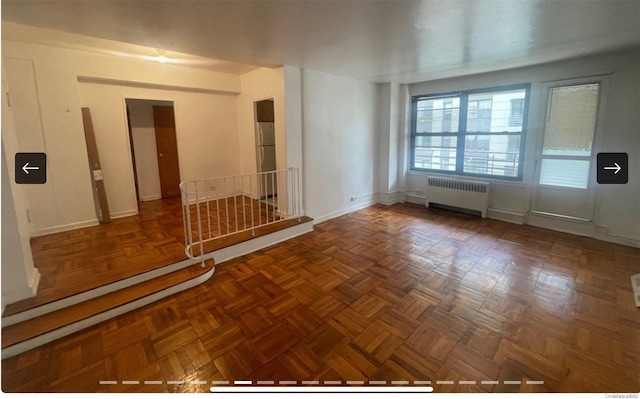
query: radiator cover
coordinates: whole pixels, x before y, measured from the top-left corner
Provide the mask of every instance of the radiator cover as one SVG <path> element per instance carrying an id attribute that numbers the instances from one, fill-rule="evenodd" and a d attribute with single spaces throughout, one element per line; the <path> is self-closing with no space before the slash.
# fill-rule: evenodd
<path id="1" fill-rule="evenodd" d="M 426 192 L 426 206 L 428 207 L 432 204 L 437 204 L 481 212 L 480 213 L 482 217 L 486 219 L 490 187 L 490 183 L 479 182 L 437 177 L 428 177 L 428 184 Z"/>

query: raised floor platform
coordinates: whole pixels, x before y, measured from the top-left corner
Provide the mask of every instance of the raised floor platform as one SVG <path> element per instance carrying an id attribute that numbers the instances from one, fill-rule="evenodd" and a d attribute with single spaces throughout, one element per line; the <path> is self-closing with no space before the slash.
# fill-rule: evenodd
<path id="1" fill-rule="evenodd" d="M 215 265 L 312 230 L 312 219 L 304 217 L 299 220 L 286 220 L 256 228 L 254 232 L 237 233 L 208 243 L 205 247 L 205 267 L 198 261 L 186 257 L 183 244 L 177 240 L 183 233 L 177 234 L 178 227 L 183 228 L 179 202 L 165 200 L 144 204 L 147 209 L 139 215 L 115 220 L 110 224 L 34 238 L 32 244 L 34 260 L 42 275 L 42 285 L 37 296 L 7 306 L 2 319 L 2 358 L 9 357 L 161 298 L 194 286 L 210 278 L 214 273 Z"/>

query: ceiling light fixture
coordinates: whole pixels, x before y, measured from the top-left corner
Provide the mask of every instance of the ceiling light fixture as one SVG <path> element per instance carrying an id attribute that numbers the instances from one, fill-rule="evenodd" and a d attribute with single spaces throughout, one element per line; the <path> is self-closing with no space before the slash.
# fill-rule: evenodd
<path id="1" fill-rule="evenodd" d="M 180 63 L 179 59 L 175 58 L 168 57 L 166 54 L 166 51 L 161 49 L 157 49 L 156 51 L 157 55 L 142 55 L 140 58 L 144 60 L 149 61 L 165 64 L 167 63 L 170 64 L 180 64 Z"/>
<path id="2" fill-rule="evenodd" d="M 165 50 L 158 49 L 158 56 L 157 61 L 161 63 L 165 63 L 167 62 L 167 58 L 165 56 Z"/>
<path id="3" fill-rule="evenodd" d="M 157 49 L 158 55 L 159 56 L 155 58 L 154 61 L 162 63 L 173 62 L 175 61 L 171 59 L 166 57 L 165 54 L 166 53 L 165 50 L 159 49 L 158 51 Z"/>

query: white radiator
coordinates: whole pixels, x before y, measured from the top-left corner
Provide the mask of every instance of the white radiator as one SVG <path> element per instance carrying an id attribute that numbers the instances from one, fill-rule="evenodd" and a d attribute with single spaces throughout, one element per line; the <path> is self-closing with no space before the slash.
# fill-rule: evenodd
<path id="1" fill-rule="evenodd" d="M 435 177 L 428 177 L 428 186 L 426 192 L 426 206 L 428 207 L 432 204 L 437 204 L 470 210 L 481 212 L 482 219 L 486 217 L 488 205 L 489 191 L 490 184 L 481 182 L 467 181 L 454 179 Z"/>

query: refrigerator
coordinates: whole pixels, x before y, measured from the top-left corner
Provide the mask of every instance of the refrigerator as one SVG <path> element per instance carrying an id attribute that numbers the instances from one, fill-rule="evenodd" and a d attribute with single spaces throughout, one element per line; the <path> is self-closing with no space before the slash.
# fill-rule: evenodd
<path id="1" fill-rule="evenodd" d="M 268 172 L 276 170 L 275 132 L 274 126 L 274 122 L 258 122 L 256 131 L 257 133 L 257 154 L 258 172 Z M 275 173 L 271 174 L 260 175 L 259 183 L 260 199 L 272 198 L 277 195 L 277 183 Z"/>

